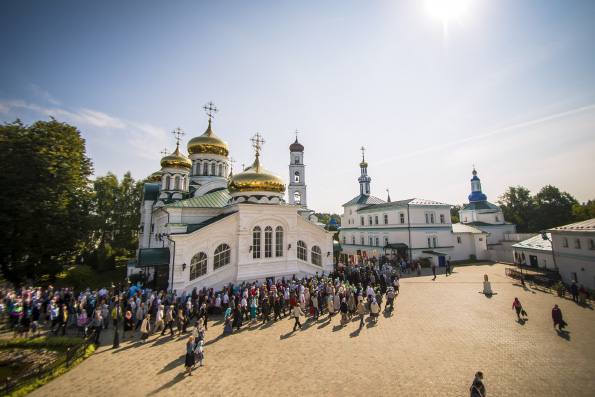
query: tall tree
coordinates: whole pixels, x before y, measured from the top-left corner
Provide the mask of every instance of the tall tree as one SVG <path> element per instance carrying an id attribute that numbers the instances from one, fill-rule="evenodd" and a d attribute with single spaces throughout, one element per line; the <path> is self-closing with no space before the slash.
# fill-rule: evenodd
<path id="1" fill-rule="evenodd" d="M 507 191 L 498 199 L 498 204 L 502 209 L 504 217 L 507 221 L 516 224 L 518 233 L 526 233 L 534 231 L 534 225 L 535 203 L 534 199 L 531 195 L 529 190 L 521 186 L 509 187 Z"/>
<path id="2" fill-rule="evenodd" d="M 0 125 L 0 185 L 2 189 L 0 201 L 0 269 L 5 278 L 17 282 L 27 278 L 48 275 L 52 278 L 62 269 L 62 265 L 71 261 L 88 232 L 89 204 L 91 193 L 89 177 L 92 173 L 92 164 L 85 151 L 85 142 L 77 128 L 57 121 L 53 118 L 49 121 L 39 121 L 29 126 L 24 125 L 18 120 Z"/>
<path id="3" fill-rule="evenodd" d="M 534 232 L 538 232 L 550 228 L 572 223 L 574 220 L 572 212 L 573 208 L 578 202 L 573 196 L 566 192 L 561 192 L 556 186 L 547 185 L 542 188 L 540 192 L 536 194 L 534 198 L 536 206 L 536 212 L 534 220 Z"/>
<path id="4" fill-rule="evenodd" d="M 459 215 L 459 211 L 463 209 L 465 207 L 464 203 L 463 205 L 455 205 L 451 207 L 450 211 L 451 219 L 451 223 L 459 223 L 460 221 Z"/>
<path id="5" fill-rule="evenodd" d="M 586 203 L 573 205 L 572 209 L 572 213 L 575 221 L 578 222 L 586 220 L 595 218 L 595 200 L 590 200 Z"/>

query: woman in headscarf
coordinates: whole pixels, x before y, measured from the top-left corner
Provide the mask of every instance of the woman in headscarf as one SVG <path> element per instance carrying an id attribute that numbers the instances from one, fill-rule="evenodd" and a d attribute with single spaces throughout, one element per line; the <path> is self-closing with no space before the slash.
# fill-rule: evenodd
<path id="1" fill-rule="evenodd" d="M 222 311 L 221 310 L 221 299 L 220 294 L 217 294 L 214 305 L 214 315 L 220 315 Z"/>
<path id="2" fill-rule="evenodd" d="M 256 295 L 250 299 L 250 320 L 251 322 L 256 319 L 256 315 L 259 297 L 260 296 Z"/>
<path id="3" fill-rule="evenodd" d="M 331 295 L 329 295 L 327 299 L 327 305 L 329 313 L 328 317 L 329 321 L 334 313 L 333 296 Z"/>
<path id="4" fill-rule="evenodd" d="M 123 338 L 125 338 L 125 335 L 128 330 L 130 338 L 134 337 L 133 336 L 132 329 L 133 331 L 134 323 L 134 319 L 133 319 L 131 311 L 127 311 L 125 315 L 124 324 Z"/>
<path id="5" fill-rule="evenodd" d="M 378 304 L 375 297 L 374 297 L 370 306 L 370 310 L 371 314 L 370 314 L 373 319 L 375 323 L 377 323 L 380 309 Z"/>
<path id="6" fill-rule="evenodd" d="M 341 321 L 345 326 L 348 322 L 347 313 L 348 308 L 347 305 L 346 298 L 343 298 L 341 303 L 340 306 L 341 315 L 342 315 Z"/>
<path id="7" fill-rule="evenodd" d="M 235 309 L 234 310 L 233 321 L 232 326 L 237 328 L 235 329 L 239 331 L 242 325 L 243 316 L 242 315 L 241 308 L 241 304 L 237 304 Z"/>
<path id="8" fill-rule="evenodd" d="M 195 364 L 195 355 L 194 342 L 194 338 L 191 334 L 188 341 L 186 344 L 186 350 L 187 348 L 185 359 L 185 368 L 189 375 L 190 376 L 192 376 L 192 368 Z"/>
<path id="9" fill-rule="evenodd" d="M 224 315 L 225 323 L 224 329 L 223 331 L 223 335 L 228 335 L 233 333 L 233 326 L 231 316 L 231 308 L 227 308 L 227 309 Z"/>

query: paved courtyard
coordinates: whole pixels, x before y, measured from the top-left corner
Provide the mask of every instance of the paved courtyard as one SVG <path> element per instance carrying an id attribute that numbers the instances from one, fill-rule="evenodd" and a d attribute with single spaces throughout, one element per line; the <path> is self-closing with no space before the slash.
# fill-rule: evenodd
<path id="1" fill-rule="evenodd" d="M 111 350 L 112 332 L 102 333 L 102 345 L 95 354 L 64 375 L 33 392 L 32 396 L 85 395 L 92 396 L 121 395 L 137 396 L 148 395 L 180 396 L 187 395 L 229 396 L 274 395 L 293 396 L 316 395 L 343 395 L 466 396 L 475 371 L 483 371 L 488 396 L 591 396 L 595 387 L 595 313 L 592 306 L 582 307 L 569 300 L 544 292 L 524 289 L 505 275 L 505 264 L 486 264 L 454 268 L 454 275 L 445 278 L 442 268 L 434 282 L 426 272 L 422 277 L 409 276 L 403 277 L 394 315 L 389 318 L 381 317 L 377 325 L 368 324 L 359 332 L 356 320 L 343 327 L 337 315 L 329 322 L 326 315 L 317 323 L 307 322 L 302 331 L 292 332 L 293 320 L 256 324 L 228 337 L 221 337 L 223 327 L 220 317 L 211 321 L 206 335 L 205 366 L 194 371 L 192 377 L 182 375 L 187 336 L 175 339 L 152 336 L 144 346 L 138 342 L 140 334 L 136 331 L 134 341 L 125 338 L 119 349 Z M 560 335 L 552 328 L 551 309 L 557 302 L 569 326 L 566 334 Z M 528 320 L 521 325 L 512 309 L 513 297 L 518 297 L 528 314 Z M 484 274 L 488 274 L 495 294 L 491 298 L 480 294 Z"/>

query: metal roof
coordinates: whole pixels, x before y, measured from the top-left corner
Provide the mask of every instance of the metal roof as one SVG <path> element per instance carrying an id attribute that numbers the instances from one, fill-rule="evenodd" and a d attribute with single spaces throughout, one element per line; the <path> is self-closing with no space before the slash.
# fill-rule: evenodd
<path id="1" fill-rule="evenodd" d="M 533 237 L 522 241 L 511 246 L 512 248 L 521 249 L 528 249 L 546 251 L 552 252 L 551 242 L 547 240 L 544 240 L 540 234 Z M 547 233 L 549 239 L 551 240 L 551 234 Z"/>
<path id="2" fill-rule="evenodd" d="M 423 250 L 422 253 L 423 253 L 436 256 L 446 256 L 446 254 L 437 252 L 436 251 L 428 250 Z"/>
<path id="3" fill-rule="evenodd" d="M 227 217 L 236 213 L 237 211 L 229 213 L 220 215 L 209 219 L 200 223 L 196 224 L 189 224 L 187 228 L 186 234 L 192 233 L 203 228 L 219 221 Z"/>
<path id="4" fill-rule="evenodd" d="M 453 233 L 461 233 L 480 234 L 486 234 L 488 233 L 481 230 L 469 225 L 470 224 L 454 223 L 456 224 L 452 224 L 452 229 Z"/>
<path id="5" fill-rule="evenodd" d="M 449 204 L 424 199 L 414 198 L 412 199 L 402 200 L 390 202 L 385 202 L 378 204 L 374 203 L 366 207 L 360 209 L 359 211 L 366 210 L 375 210 L 389 208 L 394 208 L 406 206 L 408 205 L 413 206 L 444 206 L 451 207 L 451 205 Z"/>
<path id="6" fill-rule="evenodd" d="M 143 192 L 143 196 L 142 201 L 154 201 L 158 199 L 160 187 L 160 184 L 156 183 L 145 183 L 144 185 Z"/>
<path id="7" fill-rule="evenodd" d="M 472 210 L 496 210 L 501 211 L 500 207 L 487 201 L 479 201 L 477 202 L 471 202 L 464 207 L 461 211 Z"/>
<path id="8" fill-rule="evenodd" d="M 549 229 L 548 231 L 563 232 L 591 232 L 595 231 L 595 218 L 588 220 L 567 225 Z"/>
<path id="9" fill-rule="evenodd" d="M 167 205 L 167 207 L 175 207 L 198 208 L 222 208 L 227 206 L 230 198 L 231 197 L 227 189 L 222 189 L 220 190 L 211 192 L 201 196 L 175 202 Z"/>
<path id="10" fill-rule="evenodd" d="M 343 205 L 344 206 L 358 204 L 368 205 L 385 203 L 385 201 L 381 199 L 374 196 L 368 195 L 359 195 L 354 198 Z"/>
<path id="11" fill-rule="evenodd" d="M 169 248 L 152 248 L 150 249 L 141 249 L 139 252 L 139 266 L 149 266 L 168 265 L 170 258 L 170 253 Z"/>

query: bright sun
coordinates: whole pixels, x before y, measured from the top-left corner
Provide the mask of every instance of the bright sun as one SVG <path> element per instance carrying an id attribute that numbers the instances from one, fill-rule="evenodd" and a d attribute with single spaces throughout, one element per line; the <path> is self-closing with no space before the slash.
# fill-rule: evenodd
<path id="1" fill-rule="evenodd" d="M 427 11 L 434 17 L 446 22 L 452 19 L 456 19 L 464 15 L 468 8 L 472 0 L 425 0 Z"/>

